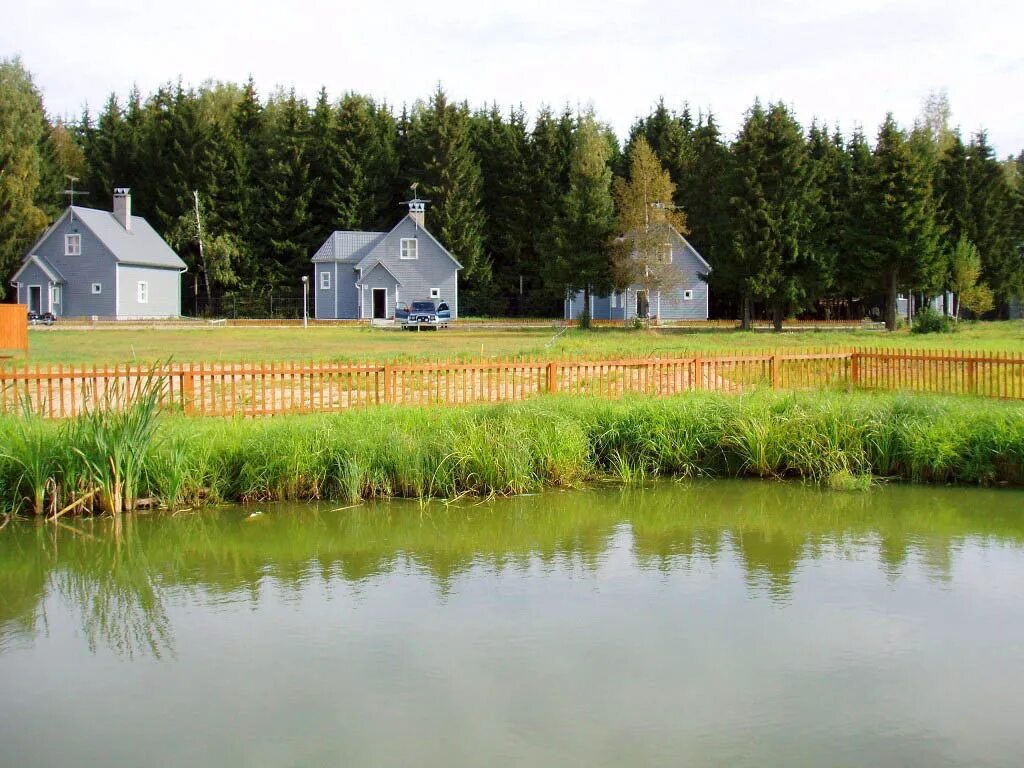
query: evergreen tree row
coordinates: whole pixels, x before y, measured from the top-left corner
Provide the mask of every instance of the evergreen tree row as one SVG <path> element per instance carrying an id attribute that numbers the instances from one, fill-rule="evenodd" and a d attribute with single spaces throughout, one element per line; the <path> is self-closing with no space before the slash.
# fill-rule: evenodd
<path id="1" fill-rule="evenodd" d="M 931 97 L 920 120 L 907 131 L 888 116 L 872 138 L 816 123 L 805 130 L 784 104 L 753 104 L 732 142 L 723 137 L 713 115 L 671 110 L 662 101 L 634 124 L 624 145 L 590 112 L 540 110 L 531 120 L 523 109 L 452 102 L 442 89 L 402 110 L 353 92 L 333 101 L 324 89 L 311 105 L 293 91 L 278 90 L 261 99 L 254 84 L 211 83 L 195 89 L 171 83 L 146 97 L 133 90 L 124 101 L 112 95 L 97 115 L 87 110 L 74 125 L 48 120 L 38 91 L 19 59 L 0 61 L 0 272 L 9 277 L 31 242 L 68 202 L 63 192 L 73 176 L 86 196 L 77 203 L 105 208 L 114 186 L 131 186 L 134 206 L 179 250 L 206 299 L 227 294 L 294 293 L 314 251 L 336 229 L 383 230 L 394 224 L 412 187 L 428 201 L 428 227 L 462 262 L 460 303 L 468 313 L 558 315 L 566 290 L 605 291 L 625 279 L 615 264 L 615 239 L 637 220 L 637 210 L 625 210 L 633 174 L 644 173 L 672 200 L 643 201 L 668 213 L 709 263 L 714 316 L 750 318 L 815 312 L 856 316 L 873 303 L 886 307 L 886 321 L 895 325 L 896 294 L 910 292 L 932 296 L 962 289 L 965 273 L 991 288 L 1001 312 L 1024 288 L 1024 154 L 1000 162 L 982 130 L 965 141 L 949 124 L 948 102 Z M 197 248 L 197 211 L 203 224 L 203 253 Z M 978 269 L 964 269 L 964 259 L 978 259 Z"/>

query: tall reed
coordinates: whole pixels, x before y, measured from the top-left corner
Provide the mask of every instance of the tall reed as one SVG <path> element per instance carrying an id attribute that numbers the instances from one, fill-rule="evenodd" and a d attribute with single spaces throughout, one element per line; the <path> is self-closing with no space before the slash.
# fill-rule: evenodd
<path id="1" fill-rule="evenodd" d="M 381 407 L 366 411 L 253 420 L 168 416 L 159 422 L 152 391 L 120 413 L 92 414 L 63 426 L 25 418 L 0 418 L 0 488 L 6 507 L 25 514 L 64 506 L 93 489 L 100 493 L 102 510 L 131 509 L 140 494 L 153 496 L 170 508 L 212 501 L 334 499 L 346 505 L 373 497 L 454 497 L 464 494 L 511 495 L 606 478 L 633 485 L 657 477 L 716 476 L 797 478 L 841 488 L 861 488 L 876 476 L 922 482 L 985 484 L 1024 484 L 1024 409 L 1019 405 L 973 399 L 838 393 L 725 395 L 698 392 L 675 398 L 632 398 L 616 401 L 558 396 L 514 404 L 452 408 Z"/>

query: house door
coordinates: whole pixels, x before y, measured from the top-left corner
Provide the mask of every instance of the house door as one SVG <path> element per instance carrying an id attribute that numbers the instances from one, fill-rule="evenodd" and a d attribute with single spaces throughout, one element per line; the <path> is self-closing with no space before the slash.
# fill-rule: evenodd
<path id="1" fill-rule="evenodd" d="M 647 318 L 649 315 L 649 302 L 645 291 L 638 291 L 636 295 L 636 316 L 643 318 Z"/>
<path id="2" fill-rule="evenodd" d="M 387 289 L 375 288 L 372 290 L 373 300 L 373 319 L 385 319 L 387 316 L 387 304 L 386 297 Z"/>
<path id="3" fill-rule="evenodd" d="M 42 313 L 41 303 L 42 291 L 41 286 L 37 285 L 28 286 L 28 312 Z"/>

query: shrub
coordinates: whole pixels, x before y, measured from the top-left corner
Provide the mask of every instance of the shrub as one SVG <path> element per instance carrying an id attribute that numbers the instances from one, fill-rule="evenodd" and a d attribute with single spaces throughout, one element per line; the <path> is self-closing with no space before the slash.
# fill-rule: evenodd
<path id="1" fill-rule="evenodd" d="M 918 311 L 914 318 L 911 332 L 916 334 L 937 333 L 953 332 L 953 324 L 950 318 L 946 316 L 929 306 L 927 306 Z"/>

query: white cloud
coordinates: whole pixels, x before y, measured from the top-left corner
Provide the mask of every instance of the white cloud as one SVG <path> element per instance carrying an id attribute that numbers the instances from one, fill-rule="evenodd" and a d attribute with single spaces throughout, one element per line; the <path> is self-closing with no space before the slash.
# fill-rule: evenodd
<path id="1" fill-rule="evenodd" d="M 849 130 L 860 123 L 871 135 L 888 110 L 909 125 L 930 89 L 947 89 L 957 121 L 967 133 L 984 125 L 1002 155 L 1024 149 L 1024 110 L 1018 97 L 1024 82 L 1024 59 L 1019 44 L 1024 5 L 993 0 L 956 4 L 918 0 L 836 0 L 828 3 L 791 0 L 754 4 L 733 0 L 708 3 L 622 2 L 523 0 L 514 4 L 440 0 L 416 4 L 310 1 L 299 3 L 252 2 L 241 4 L 186 0 L 172 4 L 142 4 L 132 0 L 53 3 L 20 4 L 5 11 L 0 50 L 21 54 L 42 88 L 51 113 L 76 115 L 86 101 L 97 110 L 111 91 L 123 94 L 136 82 L 144 93 L 179 76 L 192 85 L 207 79 L 242 81 L 251 74 L 264 94 L 278 84 L 294 87 L 311 99 L 322 84 L 333 94 L 356 89 L 398 105 L 427 95 L 439 80 L 454 98 L 524 105 L 531 112 L 541 104 L 591 104 L 622 133 L 662 95 L 674 107 L 688 100 L 694 108 L 712 108 L 727 131 L 733 131 L 755 96 L 792 103 L 805 123 L 815 115 Z"/>

